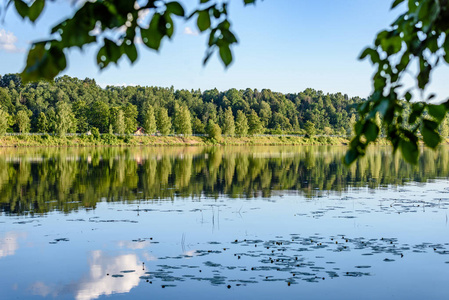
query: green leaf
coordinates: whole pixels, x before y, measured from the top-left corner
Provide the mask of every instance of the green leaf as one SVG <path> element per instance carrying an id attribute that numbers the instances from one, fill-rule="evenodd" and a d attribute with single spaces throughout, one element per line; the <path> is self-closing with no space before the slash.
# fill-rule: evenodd
<path id="1" fill-rule="evenodd" d="M 416 164 L 418 160 L 419 154 L 418 146 L 417 143 L 401 139 L 399 143 L 399 147 L 401 151 L 403 158 L 408 162 L 414 164 Z"/>
<path id="2" fill-rule="evenodd" d="M 23 19 L 27 17 L 29 12 L 29 8 L 28 5 L 21 0 L 14 0 L 14 4 L 16 9 L 19 14 Z"/>
<path id="3" fill-rule="evenodd" d="M 425 127 L 431 130 L 437 130 L 439 123 L 428 119 L 424 119 L 423 122 L 424 127 Z"/>
<path id="4" fill-rule="evenodd" d="M 174 24 L 172 19 L 169 13 L 164 13 L 164 19 L 166 23 L 165 25 L 166 29 L 166 35 L 170 38 L 171 38 L 174 32 Z"/>
<path id="5" fill-rule="evenodd" d="M 244 0 L 244 4 L 246 5 L 251 4 L 255 4 L 256 0 Z"/>
<path id="6" fill-rule="evenodd" d="M 380 44 L 383 50 L 389 55 L 391 55 L 397 53 L 401 50 L 402 46 L 402 41 L 401 37 L 397 36 L 392 36 L 390 37 L 384 38 L 380 40 Z"/>
<path id="7" fill-rule="evenodd" d="M 376 140 L 379 132 L 379 128 L 378 127 L 375 123 L 368 120 L 365 124 L 363 132 L 367 140 L 367 142 L 371 142 Z"/>
<path id="8" fill-rule="evenodd" d="M 133 44 L 127 45 L 125 44 L 124 48 L 125 52 L 131 63 L 134 63 L 136 60 L 138 56 L 137 50 L 135 45 Z"/>
<path id="9" fill-rule="evenodd" d="M 197 23 L 198 29 L 202 32 L 210 28 L 211 24 L 210 16 L 208 11 L 204 11 L 204 10 L 198 12 L 198 16 Z"/>
<path id="10" fill-rule="evenodd" d="M 359 57 L 360 60 L 362 60 L 364 59 L 369 55 L 373 64 L 374 64 L 380 61 L 380 58 L 378 52 L 374 49 L 368 47 L 363 51 Z"/>
<path id="11" fill-rule="evenodd" d="M 114 42 L 109 39 L 105 38 L 104 41 L 104 45 L 99 51 L 97 55 L 97 64 L 101 67 L 99 68 L 104 69 L 111 62 L 117 63 L 120 58 L 125 51 L 121 46 L 119 46 Z"/>
<path id="12" fill-rule="evenodd" d="M 237 40 L 235 36 L 231 31 L 227 30 L 222 30 L 223 37 L 229 44 L 236 43 L 237 43 Z"/>
<path id="13" fill-rule="evenodd" d="M 179 2 L 170 2 L 166 4 L 166 6 L 167 10 L 173 14 L 180 16 L 184 16 L 185 14 L 184 8 L 182 6 Z"/>
<path id="14" fill-rule="evenodd" d="M 29 19 L 33 22 L 39 17 L 43 10 L 45 5 L 45 0 L 35 0 L 33 4 L 30 6 L 28 14 Z"/>
<path id="15" fill-rule="evenodd" d="M 349 166 L 351 164 L 358 158 L 359 154 L 356 150 L 352 149 L 351 149 L 347 151 L 345 156 L 344 159 L 344 163 Z"/>
<path id="16" fill-rule="evenodd" d="M 405 97 L 405 99 L 409 102 L 412 98 L 412 94 L 410 92 L 406 92 Z"/>
<path id="17" fill-rule="evenodd" d="M 225 65 L 227 67 L 232 61 L 232 55 L 231 51 L 229 47 L 229 45 L 224 45 L 219 48 L 219 51 L 221 59 Z"/>
<path id="18" fill-rule="evenodd" d="M 159 13 L 155 13 L 150 23 L 150 25 L 148 29 L 141 28 L 141 30 L 140 30 L 143 43 L 150 48 L 156 50 L 158 50 L 160 46 L 161 42 L 162 39 L 164 35 L 160 32 L 159 27 L 161 16 Z"/>
<path id="19" fill-rule="evenodd" d="M 50 48 L 47 50 L 46 48 L 47 42 L 43 42 L 34 44 L 28 54 L 25 68 L 21 74 L 24 82 L 35 81 L 42 79 L 51 80 L 66 68 L 66 59 L 65 55 L 61 49 L 53 44 L 50 44 Z"/>
<path id="20" fill-rule="evenodd" d="M 430 73 L 432 68 L 430 64 L 424 65 L 425 64 L 421 64 L 420 69 L 420 71 L 417 77 L 418 81 L 418 86 L 420 89 L 424 89 L 427 84 L 428 84 L 430 76 Z"/>
<path id="21" fill-rule="evenodd" d="M 396 6 L 405 1 L 403 0 L 395 0 L 392 5 L 391 9 L 395 8 Z"/>
<path id="22" fill-rule="evenodd" d="M 444 105 L 442 104 L 438 105 L 428 104 L 427 107 L 428 113 L 438 121 L 439 124 L 442 121 L 446 115 L 446 109 Z"/>
<path id="23" fill-rule="evenodd" d="M 425 126 L 422 126 L 421 129 L 421 135 L 422 133 L 424 143 L 429 147 L 434 149 L 435 148 L 436 148 L 441 141 L 441 137 L 440 136 L 436 131 L 429 128 Z"/>

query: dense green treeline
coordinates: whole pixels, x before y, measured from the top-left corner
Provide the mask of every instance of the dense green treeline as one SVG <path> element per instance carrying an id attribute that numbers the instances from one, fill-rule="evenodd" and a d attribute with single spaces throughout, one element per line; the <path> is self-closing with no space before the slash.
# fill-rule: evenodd
<path id="1" fill-rule="evenodd" d="M 19 76 L 14 74 L 8 74 L 0 77 L 0 134 L 7 132 L 44 132 L 53 133 L 63 136 L 67 133 L 85 133 L 90 130 L 98 129 L 100 133 L 114 133 L 123 134 L 135 132 L 138 127 L 142 127 L 150 134 L 158 132 L 163 135 L 175 133 L 185 135 L 206 133 L 213 137 L 218 137 L 222 134 L 232 136 L 241 136 L 268 133 L 298 133 L 312 135 L 316 133 L 346 135 L 351 133 L 352 124 L 356 121 L 355 106 L 362 101 L 359 97 L 351 98 L 342 94 L 327 94 L 311 89 L 295 94 L 285 94 L 273 92 L 267 89 L 261 91 L 249 89 L 243 90 L 231 89 L 222 93 L 216 89 L 203 91 L 197 90 L 176 90 L 170 88 L 130 86 L 126 87 L 109 86 L 101 89 L 92 78 L 82 80 L 66 76 L 60 77 L 50 83 L 45 81 L 23 85 Z"/>
<path id="2" fill-rule="evenodd" d="M 364 157 L 349 167 L 344 166 L 341 159 L 346 148 L 333 146 L 277 147 L 160 147 L 121 148 L 114 147 L 100 148 L 45 148 L 0 149 L 0 211 L 13 214 L 33 213 L 45 213 L 56 209 L 67 212 L 74 210 L 94 208 L 101 201 L 168 200 L 178 197 L 194 198 L 227 196 L 231 197 L 270 197 L 274 194 L 292 192 L 310 196 L 327 191 L 343 191 L 352 187 L 365 187 L 376 188 L 389 185 L 400 185 L 410 181 L 425 182 L 430 179 L 449 177 L 449 154 L 447 146 L 435 151 L 424 149 L 417 166 L 407 164 L 397 155 L 392 155 L 390 149 L 383 147 L 374 148 Z"/>

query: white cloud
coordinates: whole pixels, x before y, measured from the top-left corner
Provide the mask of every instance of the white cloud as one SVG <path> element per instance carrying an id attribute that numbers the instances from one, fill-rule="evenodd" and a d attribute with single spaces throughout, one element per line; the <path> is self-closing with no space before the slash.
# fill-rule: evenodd
<path id="1" fill-rule="evenodd" d="M 26 237 L 26 233 L 19 233 L 11 231 L 5 233 L 4 237 L 0 237 L 0 258 L 8 256 L 14 255 L 16 250 L 18 250 L 19 246 L 18 239 Z"/>
<path id="2" fill-rule="evenodd" d="M 50 295 L 57 299 L 59 295 L 68 293 L 73 294 L 74 300 L 92 300 L 100 297 L 118 293 L 127 293 L 141 282 L 140 277 L 145 274 L 145 270 L 141 262 L 135 254 L 131 254 L 115 256 L 108 256 L 102 250 L 91 251 L 89 262 L 89 272 L 76 281 L 63 286 L 47 286 L 44 282 L 38 281 L 34 282 L 28 289 L 32 294 L 46 297 Z M 111 275 L 121 275 L 124 277 L 116 278 Z"/>
<path id="3" fill-rule="evenodd" d="M 80 300 L 89 300 L 97 298 L 102 295 L 110 295 L 116 293 L 128 293 L 132 288 L 137 286 L 140 282 L 140 276 L 144 275 L 145 271 L 143 268 L 136 255 L 132 254 L 110 257 L 106 255 L 101 251 L 93 251 L 92 254 L 90 264 L 90 272 L 88 276 L 82 279 L 78 286 L 78 290 L 75 296 L 75 299 Z M 115 274 L 122 274 L 124 278 L 115 278 L 110 275 Z M 134 270 L 134 272 L 128 273 L 121 273 L 125 270 Z"/>
<path id="4" fill-rule="evenodd" d="M 8 31 L 8 32 L 4 29 L 0 29 L 0 50 L 4 50 L 5 51 L 14 53 L 23 52 L 23 49 L 17 47 L 16 44 L 18 40 L 14 33 Z"/>
<path id="5" fill-rule="evenodd" d="M 52 293 L 52 288 L 51 288 L 44 283 L 39 281 L 31 285 L 29 289 L 32 294 L 34 295 L 38 295 L 44 297 L 45 297 L 51 293 Z M 53 294 L 53 296 L 56 296 L 56 294 Z"/>
<path id="6" fill-rule="evenodd" d="M 189 35 L 198 36 L 199 34 L 199 32 L 197 30 L 193 29 L 190 27 L 185 27 L 184 30 L 184 34 Z"/>
<path id="7" fill-rule="evenodd" d="M 151 242 L 147 240 L 145 241 L 134 242 L 130 241 L 120 241 L 118 242 L 118 246 L 121 248 L 125 248 L 134 250 L 147 248 L 148 247 L 151 245 Z"/>

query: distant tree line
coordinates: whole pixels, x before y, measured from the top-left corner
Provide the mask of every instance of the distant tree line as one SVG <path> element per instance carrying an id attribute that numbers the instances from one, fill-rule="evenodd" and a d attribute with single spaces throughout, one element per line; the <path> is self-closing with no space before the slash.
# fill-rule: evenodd
<path id="1" fill-rule="evenodd" d="M 67 76 L 58 77 L 52 82 L 42 81 L 23 85 L 19 74 L 7 74 L 0 77 L 0 135 L 9 132 L 25 133 L 29 132 L 52 133 L 63 136 L 69 133 L 85 133 L 89 131 L 103 133 L 130 134 L 142 127 L 147 134 L 181 134 L 185 135 L 198 134 L 207 134 L 213 138 L 221 135 L 236 136 L 295 133 L 312 136 L 316 134 L 339 135 L 351 135 L 357 116 L 355 106 L 365 100 L 358 97 L 349 97 L 342 93 L 328 94 L 312 89 L 307 89 L 299 93 L 282 94 L 266 89 L 260 91 L 249 89 L 243 90 L 231 89 L 221 92 L 216 89 L 203 91 L 197 90 L 176 90 L 172 88 L 131 86 L 123 87 L 109 86 L 102 88 L 92 79 L 80 79 Z"/>

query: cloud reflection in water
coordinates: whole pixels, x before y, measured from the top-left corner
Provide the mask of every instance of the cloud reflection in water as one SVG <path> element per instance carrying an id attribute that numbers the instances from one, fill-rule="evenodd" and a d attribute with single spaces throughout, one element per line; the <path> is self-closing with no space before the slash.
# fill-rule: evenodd
<path id="1" fill-rule="evenodd" d="M 10 232 L 6 232 L 4 236 L 0 238 L 0 258 L 8 256 L 14 255 L 16 251 L 19 247 L 18 239 L 20 238 L 24 238 L 28 235 L 26 233 L 20 232 L 8 231 Z"/>
<path id="2" fill-rule="evenodd" d="M 138 262 L 138 257 L 134 254 L 129 254 L 112 257 L 105 255 L 102 251 L 98 250 L 92 252 L 89 264 L 90 266 L 90 271 L 88 275 L 80 280 L 75 297 L 78 300 L 87 300 L 94 299 L 102 295 L 110 295 L 116 293 L 126 293 L 139 284 L 140 278 L 145 272 L 143 269 L 142 264 Z M 123 277 L 116 278 L 111 275 L 123 275 Z M 124 273 L 121 271 L 134 270 L 134 272 Z"/>

